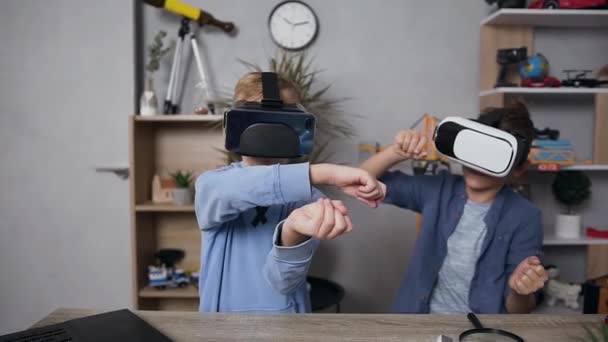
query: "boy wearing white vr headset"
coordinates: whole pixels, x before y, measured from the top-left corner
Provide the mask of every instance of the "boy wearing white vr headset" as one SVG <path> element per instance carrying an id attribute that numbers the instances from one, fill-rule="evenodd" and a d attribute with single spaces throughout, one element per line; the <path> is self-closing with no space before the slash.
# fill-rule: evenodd
<path id="1" fill-rule="evenodd" d="M 306 163 L 285 165 L 290 159 L 275 156 L 285 151 L 272 145 L 284 142 L 259 143 L 263 137 L 247 144 L 260 144 L 257 152 L 251 153 L 253 146 L 240 146 L 242 153 L 242 161 L 220 169 L 205 172 L 196 181 L 195 211 L 202 236 L 200 287 L 200 312 L 311 312 L 306 279 L 311 260 L 320 240 L 328 240 L 351 231 L 353 227 L 343 202 L 326 199 L 312 186 L 322 184 L 336 186 L 346 193 L 374 207 L 384 196 L 386 187 L 366 172 L 356 168 L 327 164 L 310 165 Z M 267 73 L 249 73 L 238 81 L 235 91 L 235 102 L 264 103 L 267 89 L 264 78 L 269 76 L 274 86 L 272 101 L 293 104 L 299 102 L 298 92 L 290 82 Z"/>
<path id="2" fill-rule="evenodd" d="M 476 123 L 460 119 L 450 120 L 439 125 L 435 137 L 438 151 L 447 157 L 464 165 L 463 177 L 445 173 L 435 176 L 410 176 L 398 171 L 386 172 L 393 165 L 409 159 L 423 159 L 426 155 L 424 148 L 427 139 L 416 131 L 402 131 L 396 136 L 394 144 L 363 163 L 361 167 L 379 178 L 388 187 L 385 202 L 423 214 L 422 226 L 408 270 L 400 289 L 394 307 L 395 312 L 420 313 L 528 313 L 535 305 L 535 292 L 543 287 L 547 275 L 539 259 L 542 245 L 542 233 L 541 213 L 535 206 L 506 186 L 506 178 L 498 175 L 520 176 L 527 168 L 526 155 L 534 135 L 533 125 L 523 103 L 509 108 L 493 108 L 480 115 Z M 495 147 L 494 153 L 504 150 L 497 158 L 483 151 L 489 144 Z M 494 136 L 495 141 L 483 140 Z"/>

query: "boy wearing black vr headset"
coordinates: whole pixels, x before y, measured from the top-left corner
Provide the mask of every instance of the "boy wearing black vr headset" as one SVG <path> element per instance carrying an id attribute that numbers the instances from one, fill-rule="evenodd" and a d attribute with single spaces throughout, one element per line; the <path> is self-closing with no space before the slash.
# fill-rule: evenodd
<path id="1" fill-rule="evenodd" d="M 286 165 L 290 158 L 309 153 L 314 133 L 314 116 L 294 104 L 300 101 L 296 89 L 288 82 L 271 73 L 251 73 L 240 79 L 235 90 L 235 107 L 225 113 L 226 148 L 242 156 L 242 161 L 220 169 L 206 172 L 197 179 L 195 206 L 198 224 L 202 230 L 202 269 L 200 277 L 200 311 L 213 312 L 247 311 L 270 312 L 310 312 L 310 301 L 305 281 L 312 256 L 320 240 L 332 239 L 353 229 L 347 209 L 342 202 L 323 199 L 322 194 L 311 186 L 323 184 L 333 185 L 373 207 L 384 197 L 386 187 L 362 169 L 326 164 L 311 165 L 307 163 Z"/>
<path id="2" fill-rule="evenodd" d="M 398 171 L 386 172 L 393 165 L 409 159 L 422 159 L 427 156 L 424 147 L 427 139 L 417 131 L 402 131 L 396 137 L 393 145 L 364 162 L 361 167 L 382 180 L 387 186 L 386 202 L 423 214 L 422 226 L 411 261 L 394 305 L 394 311 L 412 313 L 465 313 L 471 311 L 479 313 L 528 313 L 535 305 L 535 292 L 543 287 L 547 275 L 539 259 L 541 251 L 543 235 L 540 211 L 528 201 L 511 190 L 506 184 L 506 175 L 518 177 L 527 167 L 527 153 L 534 135 L 533 126 L 527 110 L 522 103 L 512 107 L 491 109 L 481 114 L 475 122 L 462 119 L 444 120 L 437 128 L 434 139 L 438 151 L 445 156 L 464 165 L 462 177 L 445 173 L 435 176 L 410 176 Z"/>

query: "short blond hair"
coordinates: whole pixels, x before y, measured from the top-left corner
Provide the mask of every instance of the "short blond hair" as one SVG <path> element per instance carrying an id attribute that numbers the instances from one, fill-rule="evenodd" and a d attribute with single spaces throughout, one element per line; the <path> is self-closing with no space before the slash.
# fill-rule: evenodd
<path id="1" fill-rule="evenodd" d="M 262 76 L 261 72 L 250 72 L 241 77 L 237 83 L 234 90 L 234 96 L 233 100 L 235 103 L 242 102 L 261 102 L 263 97 L 262 82 Z M 278 84 L 282 100 L 286 103 L 292 104 L 300 102 L 301 98 L 299 92 L 294 84 L 283 77 L 279 76 L 278 79 Z"/>

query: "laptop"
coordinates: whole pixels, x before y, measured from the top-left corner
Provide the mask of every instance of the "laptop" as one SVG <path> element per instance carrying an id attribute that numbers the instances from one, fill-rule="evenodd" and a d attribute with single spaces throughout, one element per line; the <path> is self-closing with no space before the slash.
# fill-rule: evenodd
<path id="1" fill-rule="evenodd" d="M 60 323 L 39 328 L 35 328 L 7 335 L 0 336 L 0 342 L 54 342 L 65 341 L 73 342 L 130 341 L 138 341 L 163 342 L 172 340 L 127 309 L 119 310 L 85 317 L 71 320 Z"/>

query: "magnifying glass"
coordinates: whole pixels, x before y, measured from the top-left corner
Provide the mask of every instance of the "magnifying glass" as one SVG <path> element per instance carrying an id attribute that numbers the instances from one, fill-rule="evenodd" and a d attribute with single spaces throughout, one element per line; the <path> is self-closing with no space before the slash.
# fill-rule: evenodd
<path id="1" fill-rule="evenodd" d="M 493 342 L 524 342 L 523 338 L 510 332 L 498 329 L 488 328 L 483 327 L 483 326 L 474 313 L 470 313 L 466 316 L 472 324 L 473 324 L 475 328 L 461 333 L 459 337 L 459 341 L 468 342 L 480 342 L 484 341 Z"/>

